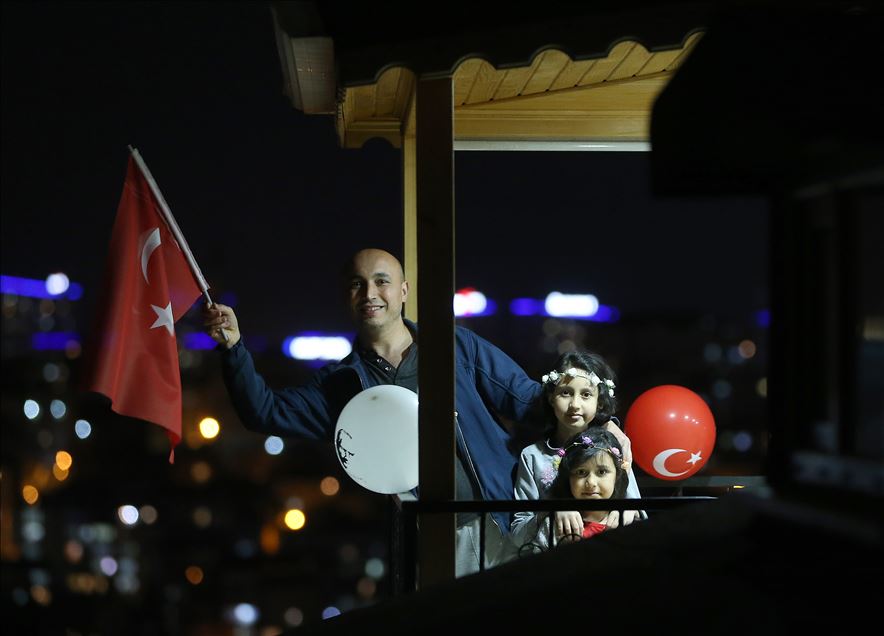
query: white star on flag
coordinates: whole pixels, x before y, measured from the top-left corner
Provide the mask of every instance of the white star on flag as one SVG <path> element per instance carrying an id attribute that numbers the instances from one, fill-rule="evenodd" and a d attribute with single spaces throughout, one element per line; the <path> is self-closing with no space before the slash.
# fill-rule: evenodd
<path id="1" fill-rule="evenodd" d="M 156 321 L 151 325 L 151 329 L 162 327 L 166 327 L 170 335 L 174 337 L 174 320 L 171 305 L 170 301 L 164 309 L 155 305 L 150 305 L 157 315 Z"/>
<path id="2" fill-rule="evenodd" d="M 701 460 L 701 451 L 699 451 L 695 453 L 691 453 L 691 456 L 689 460 L 687 460 L 687 463 L 694 464 Z"/>

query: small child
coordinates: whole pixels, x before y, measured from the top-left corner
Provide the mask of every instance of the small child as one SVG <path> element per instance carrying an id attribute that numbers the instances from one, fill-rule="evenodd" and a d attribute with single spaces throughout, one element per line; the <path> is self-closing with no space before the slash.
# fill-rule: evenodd
<path id="1" fill-rule="evenodd" d="M 620 425 L 614 414 L 616 410 L 615 387 L 616 376 L 602 356 L 591 352 L 571 351 L 560 356 L 551 372 L 542 377 L 543 390 L 537 405 L 546 423 L 544 438 L 540 441 L 525 447 L 521 453 L 514 493 L 516 499 L 537 500 L 545 497 L 556 476 L 561 458 L 559 452 L 574 435 L 584 432 L 589 426 L 612 427 Z M 545 532 L 539 532 L 547 514 L 538 515 L 531 511 L 516 512 L 511 525 L 511 535 L 517 549 L 533 543 L 539 548 L 546 548 Z M 625 498 L 641 498 L 640 492 L 630 467 L 626 472 L 630 481 Z M 571 518 L 571 525 L 582 523 L 578 512 L 556 514 L 557 519 Z M 634 511 L 624 511 L 623 524 L 631 523 L 635 517 L 645 515 Z M 620 522 L 620 515 L 616 515 L 612 525 Z"/>
<path id="2" fill-rule="evenodd" d="M 562 458 L 557 476 L 548 492 L 548 499 L 564 499 L 597 500 L 624 497 L 628 486 L 627 472 L 622 468 L 623 458 L 622 448 L 612 433 L 598 427 L 594 427 L 574 436 L 559 453 Z M 556 536 L 559 541 L 570 541 L 591 537 L 607 529 L 611 511 L 599 510 L 581 510 L 582 527 L 569 527 L 567 519 L 557 514 L 556 523 Z"/>

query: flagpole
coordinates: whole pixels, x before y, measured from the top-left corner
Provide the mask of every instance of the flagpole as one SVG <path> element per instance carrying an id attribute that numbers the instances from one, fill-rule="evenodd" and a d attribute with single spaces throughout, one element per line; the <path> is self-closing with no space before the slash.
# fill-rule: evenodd
<path id="1" fill-rule="evenodd" d="M 183 253 L 197 284 L 206 300 L 207 304 L 210 308 L 214 305 L 208 291 L 209 287 L 172 213 L 149 170 L 137 149 L 129 145 L 130 152 L 146 180 L 160 206 L 160 212 Z M 226 343 L 229 339 L 223 328 L 221 332 Z"/>

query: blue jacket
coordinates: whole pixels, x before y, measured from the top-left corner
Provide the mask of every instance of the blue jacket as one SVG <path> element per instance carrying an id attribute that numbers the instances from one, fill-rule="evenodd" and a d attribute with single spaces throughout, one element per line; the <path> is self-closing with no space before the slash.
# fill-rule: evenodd
<path id="1" fill-rule="evenodd" d="M 484 499 L 512 500 L 518 449 L 509 448 L 510 435 L 488 408 L 512 420 L 522 420 L 541 391 L 540 384 L 529 378 L 515 362 L 498 348 L 468 329 L 458 326 L 455 331 L 456 439 L 469 469 L 474 471 Z M 264 434 L 332 441 L 339 413 L 358 392 L 378 384 L 367 371 L 361 358 L 355 350 L 340 362 L 331 363 L 318 370 L 304 387 L 271 390 L 255 369 L 251 356 L 241 341 L 222 355 L 223 377 L 236 411 L 247 428 Z M 509 532 L 510 514 L 494 513 L 502 532 Z M 409 328 L 416 333 L 416 324 L 406 321 Z"/>

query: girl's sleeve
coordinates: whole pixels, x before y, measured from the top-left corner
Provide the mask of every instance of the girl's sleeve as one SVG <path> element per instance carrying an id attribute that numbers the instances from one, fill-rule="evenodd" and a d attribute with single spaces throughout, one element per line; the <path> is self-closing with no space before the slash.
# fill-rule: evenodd
<path id="1" fill-rule="evenodd" d="M 625 494 L 625 498 L 630 499 L 640 499 L 641 495 L 632 467 L 630 466 L 627 472 L 628 478 L 628 486 Z M 647 519 L 648 517 L 646 511 L 640 509 L 639 514 L 642 519 Z"/>
<path id="2" fill-rule="evenodd" d="M 544 533 L 539 532 L 541 526 L 546 520 L 547 515 L 543 513 L 538 514 L 534 511 L 521 511 L 515 513 L 511 526 L 512 538 L 517 548 L 521 548 L 524 544 L 533 543 L 538 544 L 541 548 L 545 548 L 547 543 Z M 514 497 L 518 500 L 540 500 L 540 494 L 534 472 L 533 461 L 529 454 L 524 451 L 521 453 L 514 491 Z"/>

